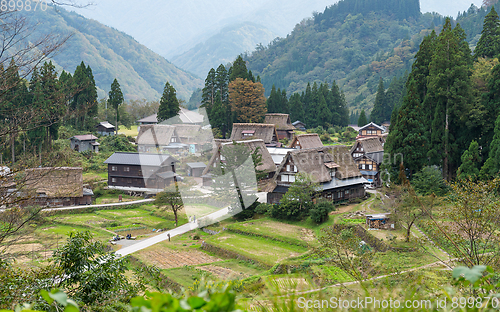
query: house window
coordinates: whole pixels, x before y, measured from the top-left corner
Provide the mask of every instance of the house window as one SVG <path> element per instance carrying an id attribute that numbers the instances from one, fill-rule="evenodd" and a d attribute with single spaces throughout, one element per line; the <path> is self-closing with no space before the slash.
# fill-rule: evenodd
<path id="1" fill-rule="evenodd" d="M 116 183 L 117 182 L 117 178 L 112 178 L 111 181 L 112 183 Z"/>
<path id="2" fill-rule="evenodd" d="M 127 172 L 131 171 L 130 170 L 130 167 L 126 166 L 128 167 L 124 167 L 124 171 Z"/>
<path id="3" fill-rule="evenodd" d="M 128 178 L 130 179 L 127 179 L 128 184 L 131 184 L 132 183 L 132 179 Z"/>
<path id="4" fill-rule="evenodd" d="M 289 182 L 289 176 L 287 175 L 281 175 L 281 181 L 284 182 Z"/>
<path id="5" fill-rule="evenodd" d="M 349 190 L 346 190 L 345 193 L 347 196 L 349 194 Z"/>
<path id="6" fill-rule="evenodd" d="M 117 171 L 117 166 L 111 166 L 111 171 Z"/>
<path id="7" fill-rule="evenodd" d="M 290 169 L 290 165 L 286 165 L 286 171 L 288 172 L 292 171 Z"/>
<path id="8" fill-rule="evenodd" d="M 176 142 L 176 138 L 172 137 L 171 140 L 171 142 Z"/>
<path id="9" fill-rule="evenodd" d="M 295 176 L 294 175 L 290 175 L 289 178 L 289 182 L 293 182 L 291 183 L 295 182 Z"/>
<path id="10" fill-rule="evenodd" d="M 371 170 L 372 170 L 373 166 L 374 165 L 369 164 L 371 165 L 368 165 L 368 169 Z"/>

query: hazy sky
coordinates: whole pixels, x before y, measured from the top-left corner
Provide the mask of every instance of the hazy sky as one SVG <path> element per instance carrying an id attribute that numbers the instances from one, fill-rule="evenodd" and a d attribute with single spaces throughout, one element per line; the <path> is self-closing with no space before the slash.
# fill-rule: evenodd
<path id="1" fill-rule="evenodd" d="M 437 12 L 443 15 L 455 17 L 456 18 L 459 11 L 461 12 L 465 11 L 469 8 L 472 3 L 479 7 L 482 5 L 482 0 L 420 0 L 421 12 Z"/>

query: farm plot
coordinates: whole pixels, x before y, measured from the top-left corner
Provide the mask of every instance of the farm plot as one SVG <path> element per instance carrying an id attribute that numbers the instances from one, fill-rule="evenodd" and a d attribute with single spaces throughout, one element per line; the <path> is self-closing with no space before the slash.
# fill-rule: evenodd
<path id="1" fill-rule="evenodd" d="M 231 269 L 219 266 L 211 265 L 208 265 L 204 266 L 200 266 L 196 268 L 210 273 L 212 274 L 212 275 L 217 277 L 218 279 L 225 280 L 241 279 L 244 278 L 249 277 L 249 275 L 239 272 L 234 271 Z"/>
<path id="2" fill-rule="evenodd" d="M 186 266 L 191 266 L 216 262 L 222 260 L 217 258 L 196 250 L 174 250 L 167 248 L 158 248 L 156 246 L 140 251 L 137 255 L 138 258 L 145 263 L 157 266 L 162 269 L 176 268 Z"/>
<path id="3" fill-rule="evenodd" d="M 269 265 L 273 265 L 288 258 L 299 256 L 307 252 L 307 248 L 271 240 L 232 233 L 224 232 L 206 239 L 206 242 L 210 244 L 226 250 L 231 251 L 251 259 L 254 259 L 262 263 Z"/>
<path id="4" fill-rule="evenodd" d="M 270 237 L 280 241 L 287 242 L 293 244 L 302 245 L 306 243 L 313 243 L 315 240 L 314 232 L 312 230 L 298 226 L 267 219 L 259 219 L 230 225 L 226 226 L 231 230 L 235 230 L 254 235 Z"/>
<path id="5" fill-rule="evenodd" d="M 276 293 L 286 293 L 300 291 L 304 291 L 312 288 L 310 283 L 303 277 L 298 276 L 294 277 L 288 276 L 274 276 L 266 279 L 266 284 L 270 290 Z"/>

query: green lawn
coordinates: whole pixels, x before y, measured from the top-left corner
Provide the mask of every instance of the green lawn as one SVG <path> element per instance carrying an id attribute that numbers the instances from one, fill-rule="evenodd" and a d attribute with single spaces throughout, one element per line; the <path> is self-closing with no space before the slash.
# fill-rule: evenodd
<path id="1" fill-rule="evenodd" d="M 268 265 L 273 265 L 283 261 L 288 258 L 297 257 L 307 252 L 307 248 L 302 247 L 266 239 L 226 232 L 225 232 L 215 235 L 205 240 L 206 242 L 224 249 L 235 252 L 241 255 L 258 261 Z"/>
<path id="2" fill-rule="evenodd" d="M 277 240 L 297 245 L 302 245 L 315 242 L 314 232 L 311 230 L 297 225 L 293 225 L 266 218 L 236 223 L 228 225 L 227 228 L 255 235 L 260 235 L 274 238 Z"/>
<path id="3" fill-rule="evenodd" d="M 133 125 L 132 127 L 131 125 L 131 129 L 128 129 L 124 126 L 120 126 L 118 132 L 119 134 L 123 134 L 127 136 L 129 136 L 136 137 L 138 134 L 138 127 L 137 125 Z"/>

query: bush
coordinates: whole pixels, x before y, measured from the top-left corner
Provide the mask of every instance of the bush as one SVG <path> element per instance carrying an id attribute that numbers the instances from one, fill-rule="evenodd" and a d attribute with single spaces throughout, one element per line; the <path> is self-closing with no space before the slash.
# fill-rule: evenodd
<path id="1" fill-rule="evenodd" d="M 327 201 L 321 201 L 312 208 L 309 213 L 313 221 L 318 224 L 322 223 L 328 220 L 330 211 L 334 210 L 334 206 L 331 202 Z"/>
<path id="2" fill-rule="evenodd" d="M 260 203 L 255 209 L 255 213 L 263 215 L 265 214 L 269 214 L 271 211 L 273 205 L 265 203 Z"/>
<path id="3" fill-rule="evenodd" d="M 277 219 L 297 221 L 302 219 L 309 214 L 309 207 L 310 206 L 306 205 L 302 208 L 304 209 L 300 209 L 300 203 L 297 201 L 292 201 L 286 204 L 273 205 L 271 212 L 271 216 Z"/>
<path id="4" fill-rule="evenodd" d="M 414 174 L 413 178 L 412 183 L 415 189 L 419 194 L 426 195 L 434 194 L 438 196 L 444 196 L 448 193 L 449 189 L 442 177 L 441 171 L 437 167 L 433 166 L 429 166 L 422 168 L 422 170 Z"/>

